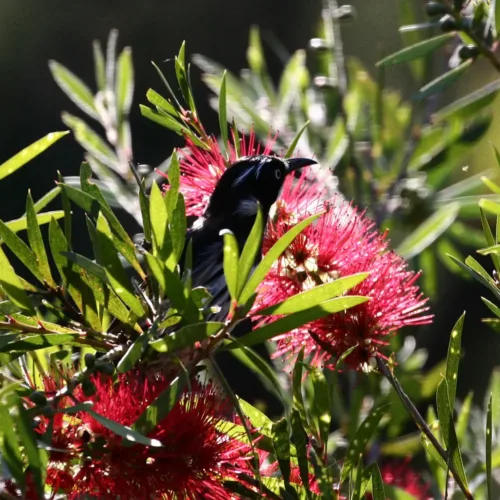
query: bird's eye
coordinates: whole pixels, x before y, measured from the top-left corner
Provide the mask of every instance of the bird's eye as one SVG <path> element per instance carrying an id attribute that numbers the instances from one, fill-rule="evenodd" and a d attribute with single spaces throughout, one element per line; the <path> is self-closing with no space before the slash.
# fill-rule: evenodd
<path id="1" fill-rule="evenodd" d="M 276 169 L 275 172 L 275 176 L 277 180 L 281 179 L 282 174 L 280 169 Z"/>

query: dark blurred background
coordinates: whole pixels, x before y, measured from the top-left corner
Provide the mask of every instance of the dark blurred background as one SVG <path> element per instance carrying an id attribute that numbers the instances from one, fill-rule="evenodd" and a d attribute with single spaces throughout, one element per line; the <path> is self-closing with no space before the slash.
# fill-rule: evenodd
<path id="1" fill-rule="evenodd" d="M 145 102 L 145 93 L 150 86 L 164 94 L 161 82 L 149 61 L 153 60 L 168 72 L 171 68 L 166 61 L 177 53 L 183 40 L 187 41 L 187 54 L 202 53 L 235 72 L 246 66 L 246 51 L 249 29 L 252 24 L 259 25 L 264 41 L 282 46 L 279 55 L 266 44 L 270 73 L 276 80 L 280 72 L 284 55 L 307 46 L 309 39 L 315 36 L 321 10 L 321 0 L 254 0 L 250 2 L 185 0 L 178 2 L 147 0 L 140 2 L 128 0 L 71 2 L 64 0 L 46 0 L 35 2 L 0 2 L 0 60 L 3 68 L 0 83 L 0 163 L 27 145 L 52 131 L 65 129 L 59 116 L 64 109 L 82 115 L 62 93 L 52 79 L 47 63 L 51 58 L 61 62 L 95 89 L 91 41 L 99 38 L 104 46 L 110 29 L 119 28 L 119 48 L 128 45 L 132 46 L 136 86 L 135 97 L 131 119 L 136 162 L 157 166 L 170 154 L 172 147 L 179 144 L 177 135 L 139 116 L 138 104 Z M 416 332 L 417 340 L 430 349 L 429 366 L 444 358 L 450 330 L 462 311 L 468 309 L 464 338 L 465 356 L 458 390 L 461 395 L 475 385 L 481 395 L 500 351 L 499 336 L 481 323 L 480 318 L 487 314 L 478 296 L 489 293 L 471 281 L 464 281 L 442 268 L 439 272 L 442 296 L 432 303 L 436 318 L 433 326 Z M 357 14 L 356 19 L 343 26 L 343 35 L 346 54 L 360 59 L 370 73 L 374 74 L 374 63 L 382 56 L 401 48 L 399 9 L 401 0 L 353 1 Z M 35 200 L 53 187 L 57 169 L 64 175 L 76 175 L 84 154 L 69 135 L 20 171 L 0 182 L 0 218 L 8 221 L 24 213 L 26 190 L 30 187 Z M 492 71 L 485 65 L 477 64 L 477 69 L 456 87 L 430 104 L 436 108 L 492 79 Z M 464 160 L 464 165 L 470 165 L 467 175 L 493 165 L 493 156 L 487 142 L 498 137 L 499 123 L 495 120 L 487 138 L 477 146 L 471 158 Z M 201 82 L 196 68 L 192 76 L 198 107 L 208 129 L 216 132 L 217 118 L 208 105 L 208 92 Z M 407 99 L 416 88 L 408 68 L 399 67 L 387 73 L 387 85 L 401 91 Z M 437 56 L 435 67 L 436 75 L 446 70 L 446 57 Z M 130 231 L 138 230 L 129 220 Z M 463 249 L 464 253 L 471 253 L 474 249 Z"/>

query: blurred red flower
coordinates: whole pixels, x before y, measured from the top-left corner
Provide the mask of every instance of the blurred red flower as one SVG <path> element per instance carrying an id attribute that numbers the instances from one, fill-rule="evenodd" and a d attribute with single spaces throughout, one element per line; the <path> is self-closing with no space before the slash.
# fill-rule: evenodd
<path id="1" fill-rule="evenodd" d="M 73 415 L 56 413 L 53 424 L 52 445 L 55 450 L 51 452 L 46 481 L 54 493 L 65 493 L 70 500 L 86 494 L 100 498 L 128 498 L 141 499 L 160 498 L 227 499 L 233 498 L 222 486 L 223 479 L 236 478 L 240 472 L 251 470 L 249 459 L 251 447 L 234 438 L 229 438 L 223 431 L 232 415 L 231 405 L 212 385 L 202 386 L 194 384 L 193 391 L 185 393 L 172 409 L 147 436 L 158 441 L 159 447 L 129 443 L 83 410 Z M 92 379 L 96 389 L 95 395 L 87 398 L 79 388 L 73 394 L 75 403 L 93 401 L 93 411 L 124 426 L 130 427 L 150 404 L 168 385 L 168 381 L 161 377 L 153 381 L 144 377 L 136 370 L 118 376 L 116 383 L 109 377 L 97 376 Z M 56 389 L 53 379 L 45 379 L 46 390 L 49 394 Z M 49 420 L 44 418 L 37 431 L 43 433 L 47 429 Z M 74 405 L 66 396 L 60 403 L 60 409 Z"/>

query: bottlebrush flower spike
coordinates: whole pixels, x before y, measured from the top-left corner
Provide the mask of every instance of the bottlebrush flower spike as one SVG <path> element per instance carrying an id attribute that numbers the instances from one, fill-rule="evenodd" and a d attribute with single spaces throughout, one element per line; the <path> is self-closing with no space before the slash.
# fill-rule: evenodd
<path id="1" fill-rule="evenodd" d="M 228 140 L 227 148 L 229 156 L 228 162 L 215 137 L 211 136 L 208 139 L 208 149 L 204 149 L 193 143 L 190 138 L 186 136 L 186 146 L 178 151 L 181 176 L 180 183 L 180 191 L 184 196 L 187 215 L 201 216 L 218 181 L 227 167 L 241 157 L 262 154 L 266 155 L 270 154 L 275 143 L 275 138 L 270 135 L 264 146 L 259 143 L 252 128 L 247 137 L 241 135 L 238 149 L 236 139 L 233 132 L 231 140 Z"/>
<path id="2" fill-rule="evenodd" d="M 369 370 L 375 354 L 380 354 L 387 341 L 387 336 L 403 326 L 430 323 L 433 315 L 423 315 L 428 309 L 426 301 L 415 284 L 419 274 L 408 270 L 406 262 L 387 248 L 386 235 L 378 233 L 373 222 L 339 198 L 330 203 L 322 201 L 321 182 L 312 185 L 306 180 L 311 175 L 305 170 L 297 182 L 291 177 L 286 179 L 282 194 L 276 205 L 275 215 L 269 223 L 264 242 L 264 253 L 291 227 L 313 213 L 323 210 L 327 211 L 318 220 L 299 235 L 275 264 L 261 285 L 256 304 L 257 309 L 270 306 L 298 293 L 345 276 L 363 272 L 370 272 L 367 279 L 349 291 L 348 295 L 360 295 L 370 297 L 369 301 L 349 309 L 344 312 L 331 315 L 275 338 L 279 346 L 273 356 L 291 356 L 304 347 L 306 355 L 310 355 L 314 364 L 326 363 L 334 365 L 340 356 L 351 347 L 356 346 L 354 350 L 344 361 L 349 368 L 357 370 Z"/>
<path id="3" fill-rule="evenodd" d="M 54 493 L 64 493 L 68 499 L 80 498 L 84 495 L 100 498 L 132 498 L 139 499 L 162 498 L 166 499 L 183 498 L 222 500 L 233 498 L 222 486 L 223 479 L 235 478 L 243 471 L 247 473 L 252 469 L 249 463 L 252 447 L 222 433 L 224 423 L 232 414 L 231 406 L 212 385 L 202 387 L 195 385 L 192 392 L 186 392 L 175 406 L 148 436 L 161 442 L 162 447 L 151 447 L 138 444 L 127 446 L 122 438 L 84 412 L 68 415 L 56 414 L 53 425 L 52 446 L 59 451 L 51 451 L 47 474 L 47 484 Z M 152 381 L 145 378 L 136 370 L 119 376 L 117 383 L 107 377 L 93 377 L 96 393 L 87 399 L 79 388 L 74 393 L 75 402 L 94 401 L 93 411 L 126 426 L 131 426 L 144 410 L 169 384 L 164 378 Z M 49 419 L 43 419 L 37 431 L 43 433 L 47 428 Z M 55 390 L 56 386 L 52 379 L 47 379 L 45 384 L 48 391 Z M 62 408 L 73 405 L 68 397 L 59 402 Z"/>
<path id="4" fill-rule="evenodd" d="M 381 473 L 383 481 L 386 484 L 399 488 L 409 494 L 414 498 L 420 500 L 431 500 L 429 493 L 429 484 L 424 483 L 419 475 L 409 465 L 410 460 L 409 458 L 402 461 L 393 461 L 385 463 L 381 468 Z M 371 500 L 373 497 L 370 495 L 366 497 Z"/>

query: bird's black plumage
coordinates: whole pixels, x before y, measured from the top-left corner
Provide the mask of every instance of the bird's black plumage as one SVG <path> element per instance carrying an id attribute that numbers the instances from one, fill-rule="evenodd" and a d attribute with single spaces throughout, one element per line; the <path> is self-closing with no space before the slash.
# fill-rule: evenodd
<path id="1" fill-rule="evenodd" d="M 223 270 L 223 240 L 220 234 L 220 230 L 229 229 L 235 236 L 241 252 L 254 224 L 259 203 L 263 211 L 264 218 L 266 222 L 272 204 L 277 200 L 286 176 L 299 168 L 316 163 L 314 160 L 302 158 L 283 159 L 264 155 L 244 157 L 226 169 L 216 186 L 203 215 L 196 221 L 188 232 L 188 240 L 192 241 L 193 262 L 192 271 L 192 287 L 204 286 L 213 297 L 211 306 L 219 306 L 220 310 L 213 319 L 224 319 L 228 313 L 230 301 Z M 260 253 L 254 265 L 260 260 Z"/>

